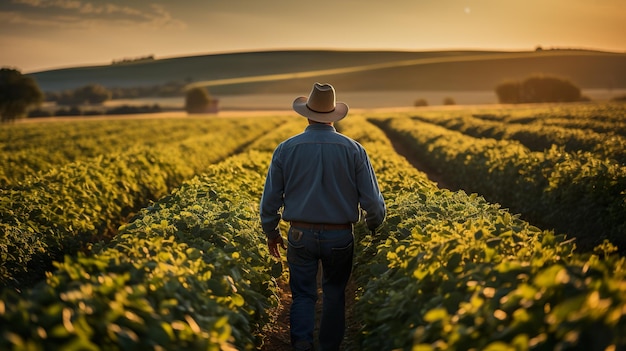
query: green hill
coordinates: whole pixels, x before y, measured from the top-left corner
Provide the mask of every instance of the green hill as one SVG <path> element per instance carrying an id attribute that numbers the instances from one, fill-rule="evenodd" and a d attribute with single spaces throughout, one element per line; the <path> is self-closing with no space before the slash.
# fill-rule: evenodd
<path id="1" fill-rule="evenodd" d="M 534 74 L 552 75 L 568 79 L 583 89 L 626 89 L 626 54 L 579 50 L 551 50 L 523 52 L 464 51 L 405 52 L 401 51 L 351 51 L 299 50 L 232 53 L 148 60 L 99 66 L 69 68 L 31 73 L 44 91 L 59 91 L 96 83 L 110 88 L 119 87 L 141 87 L 164 84 L 170 82 L 180 82 L 208 85 L 212 93 L 224 94 L 281 93 L 300 93 L 314 81 L 330 82 L 341 87 L 342 91 L 457 90 L 470 91 L 493 90 L 496 85 L 506 80 L 520 80 Z"/>

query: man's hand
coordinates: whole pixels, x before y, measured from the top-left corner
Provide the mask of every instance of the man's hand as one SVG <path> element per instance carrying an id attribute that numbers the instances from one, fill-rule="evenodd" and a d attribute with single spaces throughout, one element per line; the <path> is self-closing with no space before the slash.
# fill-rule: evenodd
<path id="1" fill-rule="evenodd" d="M 271 255 L 277 258 L 280 258 L 280 255 L 279 246 L 286 250 L 287 249 L 284 243 L 284 241 L 281 235 L 278 235 L 276 238 L 272 239 L 268 238 L 268 245 L 269 251 Z"/>

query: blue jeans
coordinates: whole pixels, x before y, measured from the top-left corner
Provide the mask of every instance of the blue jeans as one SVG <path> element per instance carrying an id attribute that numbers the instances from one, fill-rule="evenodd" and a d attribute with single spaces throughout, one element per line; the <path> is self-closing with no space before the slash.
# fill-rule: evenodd
<path id="1" fill-rule="evenodd" d="M 313 337 L 315 325 L 315 306 L 317 299 L 317 275 L 320 260 L 322 265 L 322 277 L 323 303 L 319 334 L 319 340 L 320 350 L 338 350 L 343 338 L 345 330 L 345 289 L 352 270 L 354 239 L 352 229 L 332 230 L 310 230 L 291 227 L 288 233 L 288 247 L 287 256 L 290 272 L 290 287 L 292 294 L 292 303 L 290 313 L 290 332 L 292 345 L 308 344 L 312 346 L 314 341 Z"/>

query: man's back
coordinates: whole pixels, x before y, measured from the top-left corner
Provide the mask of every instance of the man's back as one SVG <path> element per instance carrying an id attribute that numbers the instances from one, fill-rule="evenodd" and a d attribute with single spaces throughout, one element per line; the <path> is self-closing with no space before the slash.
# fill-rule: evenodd
<path id="1" fill-rule="evenodd" d="M 276 203 L 270 204 L 269 208 L 275 209 L 279 201 L 285 202 L 282 218 L 287 221 L 301 221 L 315 223 L 356 223 L 359 219 L 359 203 L 368 213 L 372 219 L 380 223 L 384 217 L 383 209 L 378 205 L 382 200 L 376 195 L 380 194 L 368 157 L 362 146 L 353 140 L 337 132 L 333 126 L 325 124 L 310 124 L 304 132 L 285 141 L 276 148 L 267 182 L 270 187 L 266 192 L 271 193 L 282 187 L 283 197 L 273 199 Z M 267 199 L 263 199 L 262 206 L 266 203 Z"/>

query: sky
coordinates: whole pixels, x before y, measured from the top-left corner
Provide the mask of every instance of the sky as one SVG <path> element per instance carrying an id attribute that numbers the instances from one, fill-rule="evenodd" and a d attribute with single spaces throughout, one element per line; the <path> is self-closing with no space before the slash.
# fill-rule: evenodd
<path id="1" fill-rule="evenodd" d="M 312 1 L 276 0 L 7 0 L 0 0 L 0 67 L 14 68 L 26 73 L 58 68 L 108 64 L 113 61 L 154 55 L 156 59 L 163 58 L 231 52 L 285 49 L 405 50 L 418 51 L 464 49 L 481 50 L 528 51 L 537 48 L 581 48 L 626 53 L 626 0 L 318 0 Z"/>

